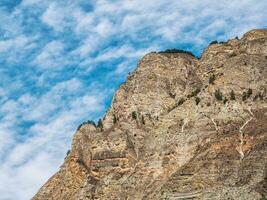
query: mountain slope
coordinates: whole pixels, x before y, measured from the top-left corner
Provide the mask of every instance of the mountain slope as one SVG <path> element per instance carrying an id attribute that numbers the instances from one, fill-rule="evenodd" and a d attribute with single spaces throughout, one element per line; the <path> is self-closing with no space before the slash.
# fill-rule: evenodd
<path id="1" fill-rule="evenodd" d="M 82 125 L 74 136 L 71 150 L 60 170 L 38 191 L 33 200 L 56 199 L 160 199 L 260 199 L 267 195 L 267 72 L 267 30 L 252 30 L 244 35 L 242 39 L 234 39 L 222 44 L 211 44 L 205 51 L 200 60 L 187 53 L 151 53 L 147 55 L 140 61 L 136 70 L 118 90 L 115 95 L 111 106 L 103 120 L 103 127 L 97 128 L 89 124 Z"/>

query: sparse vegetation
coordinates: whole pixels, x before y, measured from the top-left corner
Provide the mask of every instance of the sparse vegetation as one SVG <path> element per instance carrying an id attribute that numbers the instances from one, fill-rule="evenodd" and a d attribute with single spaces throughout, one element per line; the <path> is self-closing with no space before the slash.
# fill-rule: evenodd
<path id="1" fill-rule="evenodd" d="M 177 94 L 173 94 L 172 92 L 169 92 L 169 96 L 174 99 L 176 95 Z"/>
<path id="2" fill-rule="evenodd" d="M 235 94 L 233 90 L 231 90 L 230 95 L 230 100 L 236 100 Z"/>
<path id="3" fill-rule="evenodd" d="M 118 120 L 115 114 L 113 114 L 113 124 L 116 124 Z"/>
<path id="4" fill-rule="evenodd" d="M 72 151 L 69 149 L 66 154 L 67 157 L 70 153 Z"/>
<path id="5" fill-rule="evenodd" d="M 245 92 L 243 92 L 242 97 L 242 101 L 246 101 L 247 99 L 247 93 Z"/>
<path id="6" fill-rule="evenodd" d="M 181 53 L 188 54 L 194 57 L 196 56 L 192 53 L 192 52 L 180 49 L 168 49 L 164 51 L 160 51 L 159 53 Z"/>
<path id="7" fill-rule="evenodd" d="M 252 93 L 252 89 L 249 88 L 247 91 L 248 92 L 243 92 L 242 96 L 242 100 L 245 101 L 249 98 L 251 97 Z"/>
<path id="8" fill-rule="evenodd" d="M 87 121 L 82 123 L 78 126 L 77 130 L 80 130 L 81 127 L 86 124 L 90 124 L 94 126 L 95 128 L 96 126 L 96 125 L 94 121 L 90 120 Z"/>
<path id="9" fill-rule="evenodd" d="M 145 120 L 143 115 L 142 114 L 141 121 L 144 126 L 145 124 Z"/>
<path id="10" fill-rule="evenodd" d="M 230 54 L 229 57 L 234 57 L 238 55 L 234 52 L 235 53 Z"/>
<path id="11" fill-rule="evenodd" d="M 185 100 L 186 99 L 183 98 L 179 99 L 179 100 L 176 104 L 176 106 L 178 106 L 182 105 L 185 101 Z"/>
<path id="12" fill-rule="evenodd" d="M 214 84 L 214 82 L 216 78 L 214 74 L 212 74 L 209 78 L 209 84 Z"/>
<path id="13" fill-rule="evenodd" d="M 215 92 L 215 97 L 217 100 L 222 101 L 223 100 L 223 96 L 221 91 L 219 90 L 221 89 L 217 89 Z"/>
<path id="14" fill-rule="evenodd" d="M 98 120 L 97 128 L 99 128 L 102 132 L 103 128 L 103 123 L 101 119 Z"/>
<path id="15" fill-rule="evenodd" d="M 135 120 L 137 119 L 137 115 L 136 111 L 134 111 L 130 114 L 132 115 L 132 119 L 136 119 Z"/>
<path id="16" fill-rule="evenodd" d="M 192 93 L 187 96 L 189 98 L 197 96 L 200 91 L 201 91 L 200 88 L 196 88 L 198 89 L 195 89 Z"/>
<path id="17" fill-rule="evenodd" d="M 68 150 L 66 153 L 66 155 L 64 159 L 66 159 L 69 154 L 70 154 L 71 150 Z"/>
<path id="18" fill-rule="evenodd" d="M 208 45 L 218 44 L 218 42 L 219 41 L 215 40 L 209 43 L 211 44 Z"/>
<path id="19" fill-rule="evenodd" d="M 224 98 L 223 103 L 226 104 L 228 100 L 227 98 Z"/>
<path id="20" fill-rule="evenodd" d="M 252 93 L 252 89 L 250 87 L 247 92 L 247 98 L 251 97 Z"/>
<path id="21" fill-rule="evenodd" d="M 195 97 L 196 106 L 197 105 L 201 102 L 199 101 L 201 101 L 199 97 Z"/>

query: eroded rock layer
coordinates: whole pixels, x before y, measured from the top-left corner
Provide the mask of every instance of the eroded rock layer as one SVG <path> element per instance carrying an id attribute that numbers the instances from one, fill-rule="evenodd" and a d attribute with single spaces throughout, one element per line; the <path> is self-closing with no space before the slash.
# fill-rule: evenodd
<path id="1" fill-rule="evenodd" d="M 245 34 L 242 39 L 234 39 L 222 44 L 213 44 L 207 47 L 200 59 L 184 53 L 151 53 L 147 55 L 140 61 L 136 70 L 118 90 L 114 96 L 112 105 L 103 119 L 103 128 L 97 128 L 89 124 L 83 125 L 76 133 L 73 139 L 72 149 L 60 169 L 39 191 L 33 199 L 38 200 L 54 199 L 58 200 L 97 199 L 101 200 L 110 199 L 132 200 L 177 199 L 262 199 L 267 196 L 267 30 L 254 30 Z"/>

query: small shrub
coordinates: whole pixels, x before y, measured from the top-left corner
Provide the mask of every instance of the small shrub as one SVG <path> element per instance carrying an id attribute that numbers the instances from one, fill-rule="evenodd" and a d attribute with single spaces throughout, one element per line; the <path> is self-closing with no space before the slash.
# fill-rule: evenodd
<path id="1" fill-rule="evenodd" d="M 230 100 L 236 100 L 235 94 L 233 90 L 231 90 L 230 95 Z"/>
<path id="2" fill-rule="evenodd" d="M 248 92 L 243 92 L 242 96 L 242 100 L 245 101 L 249 98 L 251 97 L 252 93 L 252 89 L 249 88 L 247 91 Z"/>
<path id="3" fill-rule="evenodd" d="M 217 89 L 215 92 L 215 98 L 220 101 L 224 100 L 223 99 L 223 96 L 220 90 L 221 89 Z"/>
<path id="4" fill-rule="evenodd" d="M 193 93 L 194 96 L 198 95 L 198 92 L 199 94 L 201 90 L 199 89 L 201 88 L 197 88 Z"/>
<path id="5" fill-rule="evenodd" d="M 242 97 L 242 101 L 246 101 L 247 99 L 247 93 L 245 92 L 243 92 Z"/>
<path id="6" fill-rule="evenodd" d="M 247 92 L 247 98 L 249 98 L 252 94 L 252 89 L 249 88 Z"/>
<path id="7" fill-rule="evenodd" d="M 195 97 L 196 106 L 197 105 L 201 102 L 199 101 L 201 101 L 199 97 Z"/>
<path id="8" fill-rule="evenodd" d="M 211 104 L 209 101 L 207 104 L 208 107 L 212 105 Z"/>
<path id="9" fill-rule="evenodd" d="M 176 106 L 178 106 L 182 105 L 185 101 L 184 97 L 183 99 L 182 97 L 176 104 Z"/>
<path id="10" fill-rule="evenodd" d="M 90 120 L 89 119 L 86 123 L 86 124 L 90 124 L 96 127 L 96 125 L 94 121 Z"/>
<path id="11" fill-rule="evenodd" d="M 83 123 L 81 124 L 77 127 L 77 131 L 81 129 L 80 128 L 84 125 Z"/>
<path id="12" fill-rule="evenodd" d="M 142 114 L 141 121 L 144 126 L 145 124 L 145 120 L 143 115 Z"/>
<path id="13" fill-rule="evenodd" d="M 225 105 L 228 100 L 227 98 L 224 98 L 223 102 Z"/>
<path id="14" fill-rule="evenodd" d="M 214 82 L 216 78 L 214 74 L 212 74 L 209 78 L 209 84 L 214 84 Z"/>
<path id="15" fill-rule="evenodd" d="M 71 150 L 68 150 L 64 159 L 66 159 L 69 154 L 70 154 Z"/>
<path id="16" fill-rule="evenodd" d="M 115 114 L 113 114 L 113 124 L 116 124 L 118 120 Z"/>
<path id="17" fill-rule="evenodd" d="M 198 92 L 199 94 L 201 90 L 199 89 L 201 88 L 196 88 L 198 89 L 195 89 L 192 93 L 187 96 L 189 98 L 194 97 L 198 95 Z"/>
<path id="18" fill-rule="evenodd" d="M 219 41 L 215 40 L 209 43 L 211 44 L 208 45 L 218 44 L 218 42 Z"/>
<path id="19" fill-rule="evenodd" d="M 103 130 L 103 123 L 101 119 L 99 119 L 97 126 L 99 128 L 102 130 Z"/>
<path id="20" fill-rule="evenodd" d="M 174 94 L 170 92 L 169 91 L 169 96 L 174 99 L 175 99 L 176 94 Z"/>
<path id="21" fill-rule="evenodd" d="M 137 117 L 137 113 L 134 111 L 130 114 L 132 115 L 132 119 L 135 119 L 136 121 Z"/>

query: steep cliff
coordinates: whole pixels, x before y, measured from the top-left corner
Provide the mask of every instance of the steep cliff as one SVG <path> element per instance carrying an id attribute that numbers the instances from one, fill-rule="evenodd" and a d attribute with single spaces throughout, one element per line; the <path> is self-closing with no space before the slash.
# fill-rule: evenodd
<path id="1" fill-rule="evenodd" d="M 267 30 L 252 30 L 244 35 L 241 39 L 232 39 L 225 43 L 213 44 L 207 47 L 200 59 L 185 53 L 149 53 L 139 63 L 137 68 L 120 87 L 114 96 L 112 104 L 103 120 L 103 127 L 97 128 L 89 124 L 82 125 L 74 136 L 71 151 L 60 169 L 39 191 L 33 199 L 37 200 L 54 199 L 58 200 L 97 199 L 101 200 L 110 199 L 132 200 L 147 199 L 243 199 L 264 199 L 267 194 Z"/>

